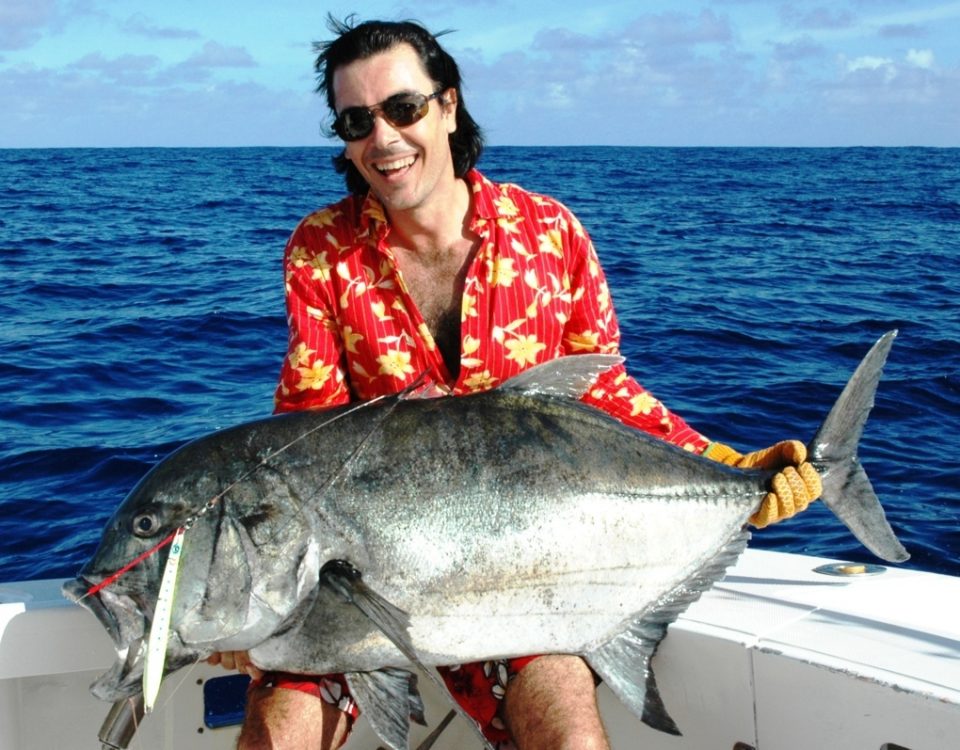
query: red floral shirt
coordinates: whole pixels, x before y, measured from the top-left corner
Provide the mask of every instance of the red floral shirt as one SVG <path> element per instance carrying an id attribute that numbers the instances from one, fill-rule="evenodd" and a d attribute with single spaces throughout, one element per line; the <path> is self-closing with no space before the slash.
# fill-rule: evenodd
<path id="1" fill-rule="evenodd" d="M 457 395 L 493 388 L 526 369 L 560 356 L 587 352 L 618 353 L 620 335 L 608 287 L 590 238 L 574 215 L 561 203 L 508 184 L 494 184 L 474 169 L 466 177 L 474 195 L 471 229 L 481 240 L 467 275 L 462 299 L 460 373 L 453 379 L 416 305 L 406 289 L 389 244 L 390 227 L 380 203 L 371 195 L 364 199 L 352 196 L 306 217 L 294 231 L 286 247 L 284 263 L 290 341 L 276 393 L 276 411 L 318 408 L 399 392 L 423 376 Z M 710 442 L 671 412 L 629 375 L 621 364 L 602 375 L 583 399 L 627 424 L 700 454 Z"/>

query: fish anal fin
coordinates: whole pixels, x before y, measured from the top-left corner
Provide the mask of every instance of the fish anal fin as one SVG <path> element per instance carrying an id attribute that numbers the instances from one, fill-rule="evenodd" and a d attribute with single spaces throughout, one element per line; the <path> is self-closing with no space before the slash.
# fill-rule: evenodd
<path id="1" fill-rule="evenodd" d="M 619 699 L 641 720 L 653 728 L 674 735 L 681 735 L 680 731 L 664 706 L 650 662 L 660 642 L 666 634 L 667 624 L 640 620 L 628 629 L 584 656 L 586 660 Z"/>
<path id="2" fill-rule="evenodd" d="M 653 728 L 674 735 L 681 735 L 680 730 L 667 711 L 660 694 L 651 661 L 670 624 L 720 578 L 745 548 L 750 536 L 746 530 L 738 530 L 717 554 L 693 575 L 660 599 L 648 610 L 629 622 L 614 635 L 583 655 L 586 661 L 608 685 L 614 694 L 641 720 Z"/>

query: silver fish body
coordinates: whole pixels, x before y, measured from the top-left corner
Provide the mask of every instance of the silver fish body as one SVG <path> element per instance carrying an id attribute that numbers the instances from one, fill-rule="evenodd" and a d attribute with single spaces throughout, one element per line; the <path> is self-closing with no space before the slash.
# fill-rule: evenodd
<path id="1" fill-rule="evenodd" d="M 611 361 L 605 357 L 576 356 L 500 389 L 466 397 L 427 399 L 391 398 L 360 406 L 278 416 L 219 432 L 188 444 L 154 468 L 124 501 L 106 528 L 98 551 L 65 593 L 91 608 L 109 630 L 119 651 L 116 665 L 93 686 L 96 695 L 112 701 L 139 692 L 143 635 L 148 631 L 166 552 L 157 552 L 92 598 L 82 593 L 182 525 L 188 525 L 175 600 L 167 659 L 171 670 L 217 651 L 245 649 L 262 668 L 305 673 L 367 673 L 394 667 L 445 665 L 536 653 L 581 653 L 624 700 L 649 723 L 673 732 L 672 722 L 660 712 L 648 661 L 670 622 L 720 576 L 747 543 L 746 521 L 764 497 L 770 473 L 732 469 L 654 439 L 570 398 L 542 392 L 567 383 L 574 392 Z M 403 618 L 376 617 L 324 580 L 328 564 L 343 560 L 362 575 L 363 586 Z M 830 428 L 818 436 L 824 476 L 862 472 L 847 454 L 834 456 L 821 444 L 836 445 Z M 889 557 L 906 556 L 883 519 L 864 525 L 870 546 Z M 891 334 L 880 352 L 854 375 L 870 404 Z M 883 515 L 875 497 L 849 516 Z"/>

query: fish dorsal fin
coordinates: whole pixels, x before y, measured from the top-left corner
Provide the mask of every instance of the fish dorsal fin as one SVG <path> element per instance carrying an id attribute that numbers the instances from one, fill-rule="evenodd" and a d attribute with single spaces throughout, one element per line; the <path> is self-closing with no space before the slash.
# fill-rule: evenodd
<path id="1" fill-rule="evenodd" d="M 604 354 L 583 354 L 560 357 L 533 367 L 509 379 L 500 386 L 497 390 L 534 395 L 546 395 L 578 399 L 586 393 L 600 375 L 623 362 L 624 358 L 618 355 Z"/>

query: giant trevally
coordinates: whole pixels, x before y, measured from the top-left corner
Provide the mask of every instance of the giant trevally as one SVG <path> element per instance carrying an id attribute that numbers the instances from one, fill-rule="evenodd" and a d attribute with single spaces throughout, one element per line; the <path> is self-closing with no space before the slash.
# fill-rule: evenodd
<path id="1" fill-rule="evenodd" d="M 214 433 L 179 448 L 144 477 L 108 522 L 98 549 L 64 593 L 96 614 L 114 641 L 119 658 L 91 689 L 100 699 L 117 700 L 140 693 L 145 650 L 169 549 L 158 543 L 185 527 L 166 651 L 166 667 L 170 671 L 219 651 L 246 650 L 263 669 L 308 673 L 345 672 L 359 704 L 385 742 L 396 750 L 406 746 L 410 715 L 419 719 L 419 696 L 407 670 L 539 653 L 581 654 L 628 707 L 652 727 L 677 732 L 660 699 L 649 662 L 668 625 L 736 560 L 749 538 L 744 526 L 765 495 L 772 472 L 736 469 L 696 456 L 640 432 L 575 399 L 616 357 L 578 354 L 532 369 L 495 390 L 468 396 L 425 399 L 400 396 L 323 411 L 280 415 Z M 823 500 L 868 549 L 887 561 L 906 559 L 857 457 L 857 447 L 895 331 L 876 342 L 859 366 L 807 450 L 823 481 Z M 135 559 L 140 561 L 117 579 L 112 575 Z"/>

